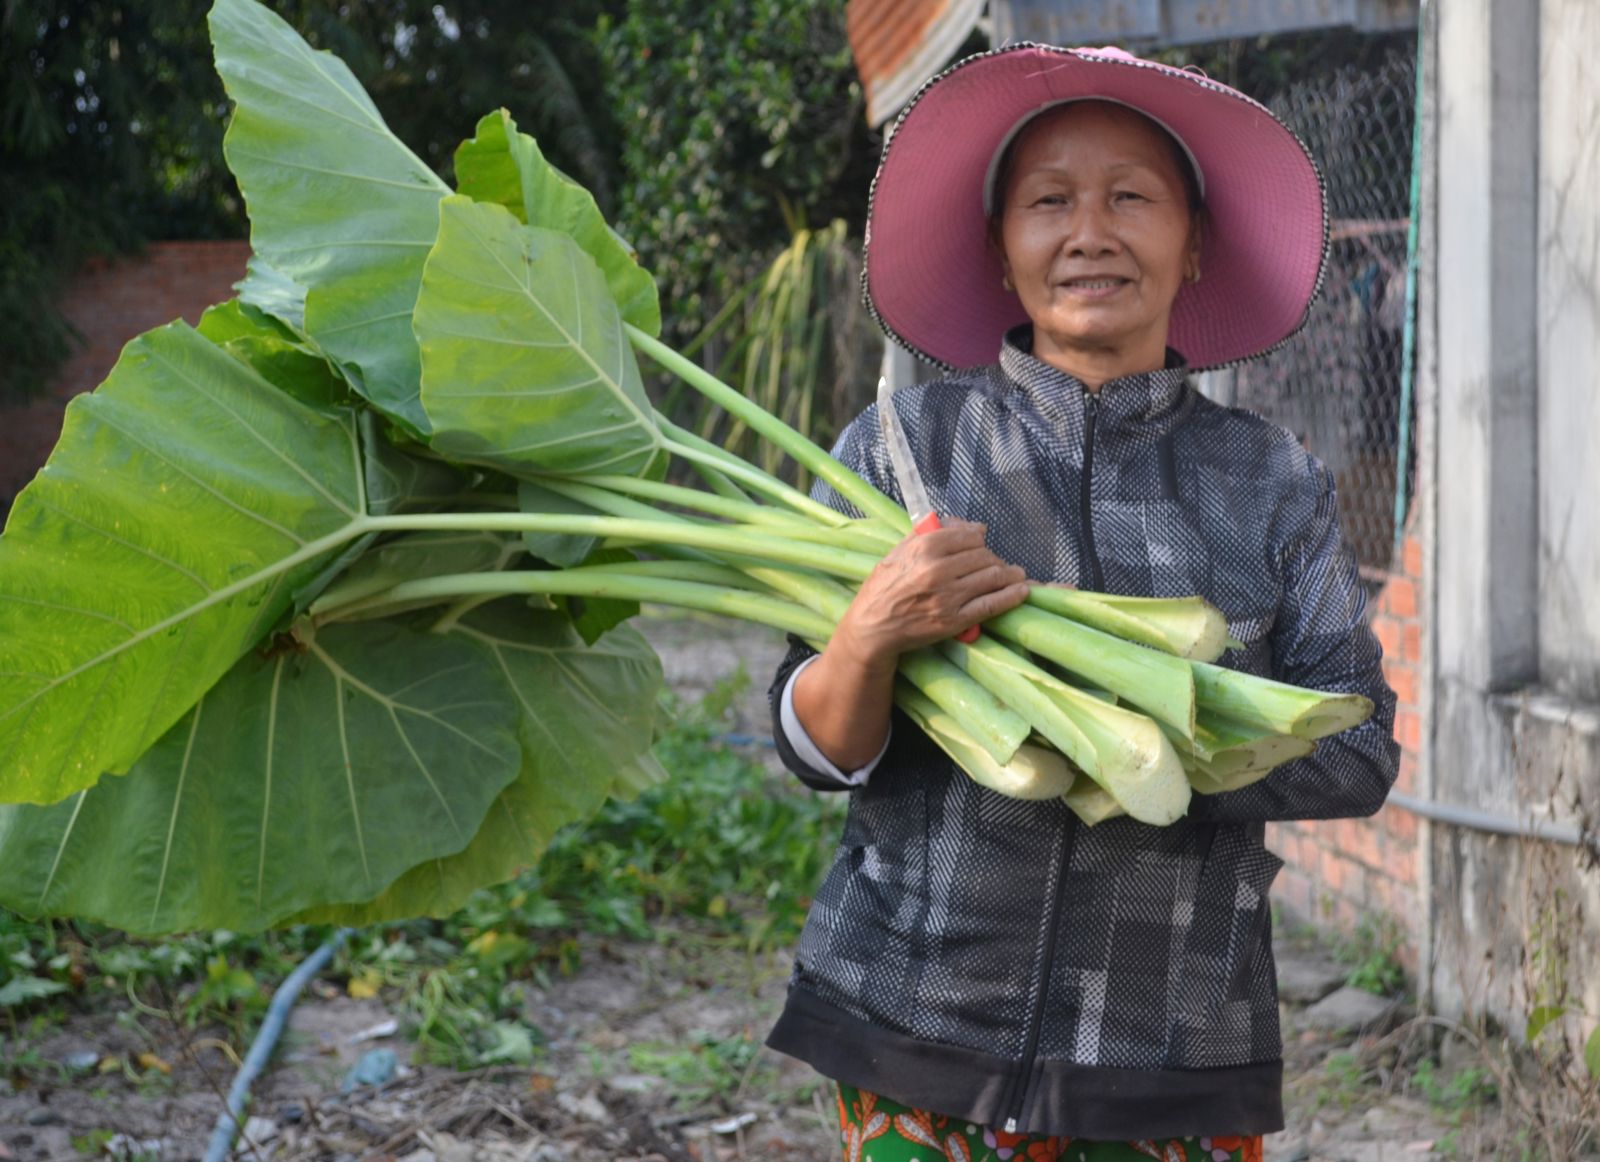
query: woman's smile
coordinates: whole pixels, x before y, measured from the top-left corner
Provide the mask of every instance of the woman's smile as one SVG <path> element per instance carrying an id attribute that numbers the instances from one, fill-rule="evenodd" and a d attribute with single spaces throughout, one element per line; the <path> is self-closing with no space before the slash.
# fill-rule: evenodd
<path id="1" fill-rule="evenodd" d="M 1057 285 L 1058 289 L 1074 296 L 1089 300 L 1098 300 L 1111 297 L 1116 292 L 1130 285 L 1130 280 L 1122 277 L 1078 277 L 1061 280 Z"/>

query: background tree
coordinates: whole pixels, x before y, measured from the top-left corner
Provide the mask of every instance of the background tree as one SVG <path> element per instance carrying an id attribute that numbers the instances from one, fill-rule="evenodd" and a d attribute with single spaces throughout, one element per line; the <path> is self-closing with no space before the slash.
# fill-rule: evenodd
<path id="1" fill-rule="evenodd" d="M 876 151 L 864 121 L 862 96 L 844 32 L 843 5 L 836 0 L 713 0 L 689 6 L 678 0 L 632 0 L 624 15 L 603 18 L 595 39 L 604 58 L 615 119 L 622 128 L 617 219 L 661 284 L 664 314 L 680 337 L 695 333 L 720 304 L 787 245 L 798 228 L 845 218 L 859 238 Z"/>
<path id="2" fill-rule="evenodd" d="M 94 4 L 41 0 L 0 0 L 0 308 L 8 325 L 0 331 L 0 398 L 36 391 L 70 350 L 73 335 L 53 306 L 63 280 L 89 256 L 131 253 L 148 240 L 242 237 L 247 229 L 236 188 L 222 161 L 221 143 L 228 107 L 211 62 L 205 19 L 210 0 L 110 0 Z M 504 104 L 554 161 L 583 183 L 610 209 L 616 177 L 617 133 L 602 86 L 599 49 L 591 33 L 603 12 L 621 6 L 620 0 L 567 0 L 555 14 L 530 11 L 516 0 L 372 0 L 355 6 L 331 0 L 296 0 L 274 6 L 314 44 L 338 53 L 352 67 L 398 134 L 446 177 L 453 149 L 483 113 Z"/>

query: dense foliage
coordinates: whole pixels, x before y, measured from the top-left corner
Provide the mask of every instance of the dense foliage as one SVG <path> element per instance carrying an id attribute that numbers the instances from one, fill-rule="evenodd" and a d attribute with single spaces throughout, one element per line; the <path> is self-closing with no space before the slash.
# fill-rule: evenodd
<path id="1" fill-rule="evenodd" d="M 70 350 L 72 336 L 51 303 L 63 280 L 87 256 L 124 254 L 151 240 L 243 236 L 244 211 L 220 146 L 229 108 L 210 59 L 205 0 L 118 0 L 87 5 L 48 0 L 18 0 L 0 7 L 0 309 L 12 324 L 0 332 L 0 398 L 30 394 Z M 616 181 L 615 138 L 592 29 L 604 9 L 621 7 L 612 0 L 575 0 L 533 15 L 517 0 L 378 0 L 353 6 L 329 0 L 281 0 L 273 6 L 312 44 L 337 52 L 419 156 L 445 176 L 462 129 L 486 109 L 503 104 L 537 135 L 554 162 L 583 182 L 608 210 Z"/>
<path id="2" fill-rule="evenodd" d="M 0 331 L 0 396 L 28 393 L 70 349 L 73 336 L 52 304 L 64 276 L 90 255 L 122 253 L 177 226 L 172 236 L 195 238 L 239 234 L 243 217 L 220 153 L 227 104 L 204 48 L 203 5 L 195 1 L 83 4 L 21 0 L 0 6 L 0 309 L 9 324 Z"/>
<path id="3" fill-rule="evenodd" d="M 860 222 L 875 154 L 865 132 L 862 98 L 843 31 L 843 5 L 833 0 L 718 0 L 689 6 L 675 0 L 642 0 L 598 29 L 616 118 L 625 131 L 619 145 L 622 178 L 617 215 L 660 284 L 677 336 L 692 334 L 739 282 L 753 274 L 801 223 L 821 224 L 837 216 Z"/>

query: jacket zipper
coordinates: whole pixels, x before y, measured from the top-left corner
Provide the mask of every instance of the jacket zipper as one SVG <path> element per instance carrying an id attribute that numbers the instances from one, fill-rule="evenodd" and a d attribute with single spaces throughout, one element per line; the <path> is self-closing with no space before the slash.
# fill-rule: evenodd
<path id="1" fill-rule="evenodd" d="M 1060 913 L 1064 898 L 1064 886 L 1075 833 L 1075 821 L 1069 814 L 1063 835 L 1061 862 L 1058 867 L 1049 917 L 1039 990 L 1031 1016 L 1018 1076 L 1008 1103 L 1011 1110 L 1005 1125 L 1006 1133 L 1016 1133 L 1037 1058 L 1038 1044 L 1050 988 Z M 1080 522 L 1084 564 L 1087 574 L 1084 578 L 1093 592 L 1103 590 L 1103 579 L 1094 541 L 1091 509 L 1094 438 L 1099 396 L 1092 392 L 1084 391 L 1084 440 L 1080 495 Z"/>
<path id="2" fill-rule="evenodd" d="M 1080 504 L 1081 541 L 1087 576 L 1079 579 L 1088 583 L 1084 586 L 1094 592 L 1104 591 L 1104 581 L 1095 546 L 1091 506 L 1091 484 L 1093 465 L 1094 439 L 1098 405 L 1098 394 L 1085 390 L 1083 466 L 1081 475 Z"/>
<path id="3" fill-rule="evenodd" d="M 1038 990 L 1031 1015 L 1019 1072 L 1008 1103 L 1010 1111 L 1005 1124 L 1005 1133 L 1016 1133 L 1024 1108 L 1038 1052 L 1038 1044 L 1049 995 L 1058 935 L 1059 919 L 1065 896 L 1066 873 L 1070 862 L 1077 825 L 1075 817 L 1068 813 L 1062 833 L 1060 862 L 1057 867 L 1046 933 L 1046 939 Z"/>

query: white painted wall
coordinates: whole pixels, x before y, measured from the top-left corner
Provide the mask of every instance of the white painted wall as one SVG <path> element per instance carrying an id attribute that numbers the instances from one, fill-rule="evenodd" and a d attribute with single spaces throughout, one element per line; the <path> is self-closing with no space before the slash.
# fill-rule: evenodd
<path id="1" fill-rule="evenodd" d="M 1600 5 L 1593 0 L 1542 0 L 1538 212 L 1538 307 L 1540 599 L 1541 676 L 1543 683 L 1576 700 L 1600 701 L 1600 70 L 1594 53 L 1600 46 Z"/>

